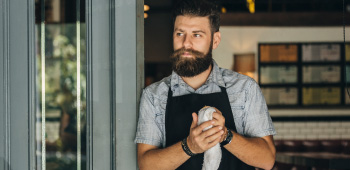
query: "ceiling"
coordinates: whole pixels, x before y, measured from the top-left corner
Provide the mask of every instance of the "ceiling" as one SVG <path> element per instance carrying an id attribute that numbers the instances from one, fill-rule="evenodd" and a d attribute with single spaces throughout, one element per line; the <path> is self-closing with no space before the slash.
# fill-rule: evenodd
<path id="1" fill-rule="evenodd" d="M 226 13 L 221 14 L 221 25 L 225 26 L 337 26 L 345 24 L 349 26 L 350 16 L 350 1 L 340 0 L 255 0 L 255 10 L 254 14 L 250 13 L 247 4 L 247 0 L 217 0 L 220 5 L 226 9 Z M 144 0 L 144 3 L 150 6 L 150 10 L 146 12 L 151 16 L 154 14 L 171 14 L 172 4 L 178 0 Z M 343 20 L 343 9 L 345 16 L 344 14 L 345 23 Z"/>
<path id="2" fill-rule="evenodd" d="M 255 0 L 255 10 L 257 13 L 272 12 L 343 12 L 343 0 Z M 233 12 L 249 12 L 247 5 L 247 0 L 217 0 L 221 6 L 226 8 L 228 13 Z M 172 5 L 176 0 L 144 0 L 143 2 L 151 7 L 150 13 L 154 12 L 169 11 Z M 346 10 L 350 11 L 350 5 L 344 5 L 347 6 Z M 350 4 L 349 1 L 345 3 Z"/>

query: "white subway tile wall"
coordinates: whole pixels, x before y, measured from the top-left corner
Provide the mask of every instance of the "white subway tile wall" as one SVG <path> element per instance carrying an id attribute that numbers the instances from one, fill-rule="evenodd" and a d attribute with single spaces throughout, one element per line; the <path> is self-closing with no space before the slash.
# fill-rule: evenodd
<path id="1" fill-rule="evenodd" d="M 302 140 L 307 139 L 311 140 L 322 139 L 343 139 L 350 140 L 350 121 L 336 121 L 328 122 L 324 121 L 314 122 L 291 122 L 274 122 L 274 126 L 278 134 L 273 138 L 276 140 Z"/>

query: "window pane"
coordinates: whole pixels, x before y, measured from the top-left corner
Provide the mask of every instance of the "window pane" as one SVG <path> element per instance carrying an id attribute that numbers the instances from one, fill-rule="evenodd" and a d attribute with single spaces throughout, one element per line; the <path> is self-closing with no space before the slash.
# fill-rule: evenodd
<path id="1" fill-rule="evenodd" d="M 328 66 L 323 66 L 318 65 L 314 66 L 303 66 L 303 83 L 339 83 L 341 80 L 341 67 L 339 66 L 334 65 Z"/>
<path id="2" fill-rule="evenodd" d="M 36 17 L 37 79 L 38 103 L 37 108 L 37 165 L 38 169 L 86 169 L 86 85 L 85 24 L 84 10 L 85 4 L 84 0 L 36 0 Z"/>
<path id="3" fill-rule="evenodd" d="M 298 103 L 298 93 L 297 88 L 261 88 L 263 94 L 265 98 L 267 105 L 271 106 L 276 105 L 297 105 Z"/>
<path id="4" fill-rule="evenodd" d="M 314 87 L 316 88 L 303 88 L 302 92 L 303 98 L 303 105 L 338 105 L 342 102 L 340 100 L 341 98 L 341 92 L 340 88 L 336 87 L 331 87 L 327 88 L 321 87 L 323 88 L 318 88 Z"/>
<path id="5" fill-rule="evenodd" d="M 293 83 L 297 83 L 297 66 L 295 65 L 291 65 L 293 66 L 262 66 L 261 69 L 261 83 L 264 84 L 274 84 Z"/>

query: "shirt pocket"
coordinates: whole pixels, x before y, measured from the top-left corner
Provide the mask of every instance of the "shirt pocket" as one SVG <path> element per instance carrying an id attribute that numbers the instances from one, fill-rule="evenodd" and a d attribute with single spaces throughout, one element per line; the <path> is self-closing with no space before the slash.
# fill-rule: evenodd
<path id="1" fill-rule="evenodd" d="M 235 119 L 240 118 L 244 116 L 245 103 L 246 99 L 246 95 L 245 91 L 238 91 L 240 92 L 236 92 L 228 93 L 228 95 L 233 116 Z"/>

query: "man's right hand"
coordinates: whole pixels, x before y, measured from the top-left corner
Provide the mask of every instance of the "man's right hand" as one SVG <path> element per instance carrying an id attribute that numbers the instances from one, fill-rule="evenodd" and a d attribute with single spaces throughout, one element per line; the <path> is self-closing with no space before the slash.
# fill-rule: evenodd
<path id="1" fill-rule="evenodd" d="M 224 131 L 222 126 L 215 126 L 205 131 L 202 130 L 214 124 L 215 124 L 215 120 L 211 120 L 203 123 L 201 125 L 197 125 L 198 119 L 198 117 L 196 113 L 192 113 L 193 120 L 191 125 L 190 132 L 189 137 L 188 135 L 187 142 L 188 146 L 192 153 L 199 154 L 197 153 L 202 153 L 219 143 Z"/>

